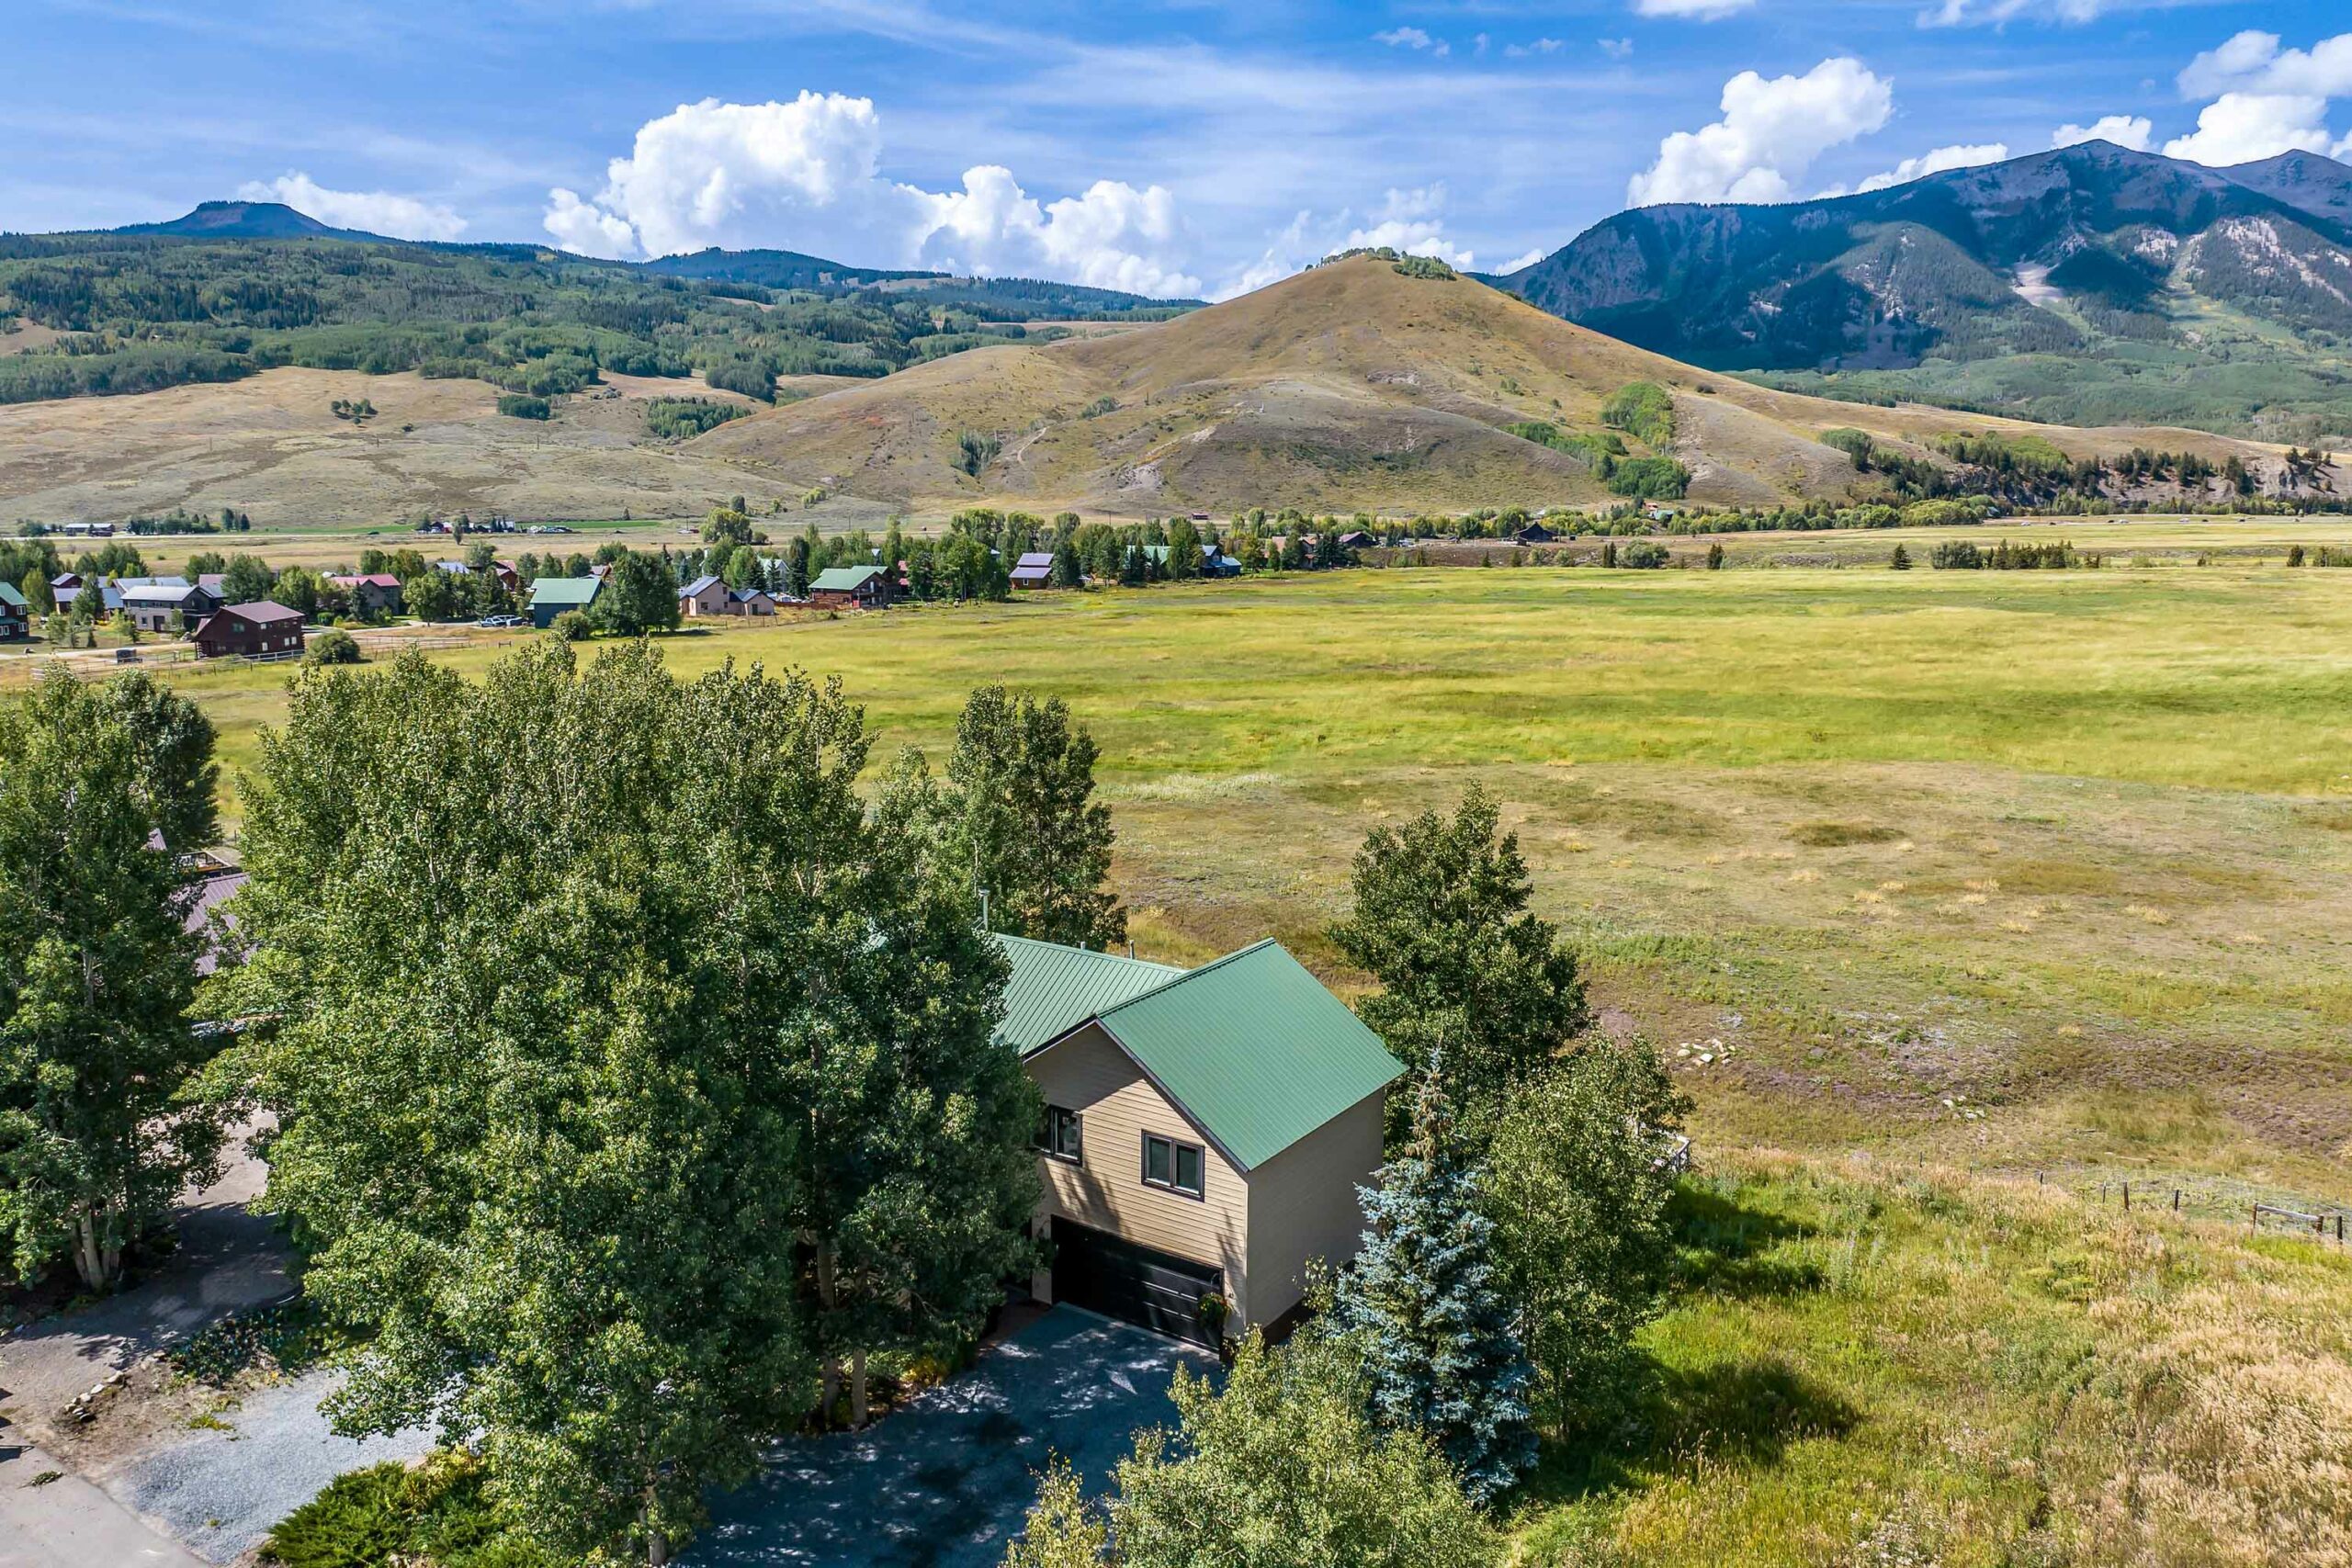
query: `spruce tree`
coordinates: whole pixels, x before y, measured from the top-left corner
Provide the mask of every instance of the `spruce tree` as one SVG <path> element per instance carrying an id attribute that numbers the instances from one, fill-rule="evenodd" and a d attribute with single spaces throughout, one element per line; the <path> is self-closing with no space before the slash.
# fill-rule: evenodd
<path id="1" fill-rule="evenodd" d="M 1891 570 L 1901 571 L 1911 570 L 1912 562 L 1904 544 L 1897 543 L 1893 548 L 1889 563 Z"/>
<path id="2" fill-rule="evenodd" d="M 1477 1209 L 1478 1171 L 1464 1162 L 1434 1057 L 1420 1083 L 1408 1147 L 1384 1168 L 1378 1185 L 1360 1190 L 1369 1224 L 1361 1255 L 1334 1303 L 1339 1325 L 1363 1344 L 1374 1420 L 1393 1430 L 1418 1428 L 1430 1435 L 1460 1473 L 1465 1491 L 1481 1504 L 1509 1489 L 1534 1459 L 1535 1441 L 1526 1396 L 1532 1374 L 1492 1262 L 1494 1225 Z"/>

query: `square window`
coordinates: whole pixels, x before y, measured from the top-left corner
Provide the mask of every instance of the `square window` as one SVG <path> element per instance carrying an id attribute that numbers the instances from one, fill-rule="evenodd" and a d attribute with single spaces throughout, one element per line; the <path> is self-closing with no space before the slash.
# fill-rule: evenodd
<path id="1" fill-rule="evenodd" d="M 1049 1156 L 1075 1163 L 1082 1159 L 1082 1127 L 1079 1113 L 1061 1107 L 1047 1106 L 1042 1113 L 1035 1140 L 1036 1148 Z"/>
<path id="2" fill-rule="evenodd" d="M 1170 1190 L 1194 1198 L 1202 1198 L 1204 1191 L 1204 1153 L 1201 1146 L 1147 1133 L 1143 1139 L 1143 1180 L 1146 1185 Z"/>

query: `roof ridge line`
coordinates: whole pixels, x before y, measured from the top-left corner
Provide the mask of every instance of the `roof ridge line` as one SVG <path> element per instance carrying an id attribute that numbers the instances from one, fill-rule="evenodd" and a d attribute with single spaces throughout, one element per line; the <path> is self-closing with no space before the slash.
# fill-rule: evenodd
<path id="1" fill-rule="evenodd" d="M 1278 938 L 1267 937 L 1193 969 L 1180 971 L 1164 982 L 1120 1001 L 1094 1015 L 1097 1021 L 1106 1021 L 1115 1012 L 1159 995 L 1170 988 L 1264 948 L 1281 946 Z"/>

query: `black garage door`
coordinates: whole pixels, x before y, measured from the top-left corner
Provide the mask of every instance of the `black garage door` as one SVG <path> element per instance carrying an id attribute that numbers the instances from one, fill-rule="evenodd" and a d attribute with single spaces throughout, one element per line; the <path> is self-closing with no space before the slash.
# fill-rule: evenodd
<path id="1" fill-rule="evenodd" d="M 1203 1326 L 1198 1309 L 1202 1296 L 1219 1292 L 1220 1270 L 1123 1240 L 1109 1234 L 1057 1218 L 1054 1222 L 1053 1298 L 1182 1339 L 1213 1346 L 1215 1337 Z"/>

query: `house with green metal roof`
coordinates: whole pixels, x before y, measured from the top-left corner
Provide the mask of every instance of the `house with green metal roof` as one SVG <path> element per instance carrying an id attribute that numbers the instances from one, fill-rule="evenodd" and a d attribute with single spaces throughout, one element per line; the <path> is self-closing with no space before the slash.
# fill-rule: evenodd
<path id="1" fill-rule="evenodd" d="M 833 608 L 879 608 L 887 606 L 896 596 L 895 582 L 879 566 L 834 567 L 820 572 L 808 584 L 808 598 L 813 606 Z"/>
<path id="2" fill-rule="evenodd" d="M 30 614 L 28 602 L 16 586 L 0 581 L 0 640 L 13 640 L 28 636 Z"/>
<path id="3" fill-rule="evenodd" d="M 548 627 L 559 614 L 572 610 L 585 612 L 592 608 L 604 585 L 603 578 L 591 576 L 582 578 L 540 578 L 532 582 L 529 612 L 533 626 L 542 629 Z"/>
<path id="4" fill-rule="evenodd" d="M 1317 1258 L 1339 1266 L 1354 1257 L 1364 1224 L 1357 1189 L 1374 1180 L 1381 1162 L 1385 1093 L 1404 1070 L 1375 1034 L 1274 941 L 1262 942 L 1193 970 L 1001 935 L 996 940 L 1012 965 L 999 1041 L 1021 1055 L 1046 1103 L 1037 1137 L 1045 1189 L 1037 1225 L 1053 1246 L 1049 1270 L 1034 1280 L 1035 1293 L 1203 1342 L 1295 1314 Z"/>

